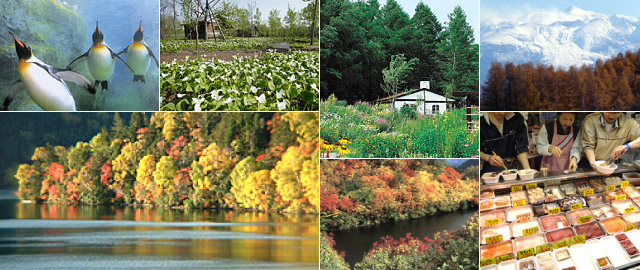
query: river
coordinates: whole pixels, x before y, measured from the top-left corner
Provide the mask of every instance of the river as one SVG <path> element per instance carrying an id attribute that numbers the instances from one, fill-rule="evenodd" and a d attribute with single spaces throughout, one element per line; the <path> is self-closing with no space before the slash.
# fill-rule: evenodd
<path id="1" fill-rule="evenodd" d="M 9 191 L 0 189 L 0 260 L 2 268 L 11 269 L 39 268 L 58 269 L 122 268 L 175 269 L 181 268 L 232 269 L 318 269 L 318 216 L 313 214 L 295 215 L 238 212 L 234 211 L 145 209 L 129 207 L 65 205 L 22 203 Z"/>
<path id="2" fill-rule="evenodd" d="M 374 243 L 384 236 L 389 235 L 396 239 L 403 237 L 409 232 L 411 232 L 412 237 L 424 238 L 425 237 L 433 237 L 437 231 L 456 229 L 462 227 L 476 211 L 474 210 L 467 210 L 444 213 L 440 213 L 432 216 L 402 221 L 391 222 L 375 225 L 332 232 L 336 243 L 334 247 L 338 252 L 345 252 L 345 260 L 352 267 L 363 259 L 364 255 L 372 248 Z"/>

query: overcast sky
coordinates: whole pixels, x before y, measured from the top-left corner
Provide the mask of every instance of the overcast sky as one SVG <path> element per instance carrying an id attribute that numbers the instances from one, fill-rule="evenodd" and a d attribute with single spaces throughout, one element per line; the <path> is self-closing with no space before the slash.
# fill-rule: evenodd
<path id="1" fill-rule="evenodd" d="M 565 10 L 571 6 L 575 6 L 587 11 L 591 11 L 607 15 L 611 15 L 618 14 L 635 17 L 640 17 L 640 1 L 634 0 L 619 0 L 613 1 L 591 0 L 566 0 L 562 1 L 554 0 L 537 0 L 533 1 L 523 0 L 482 0 L 481 5 L 482 19 L 497 16 L 501 16 L 505 14 L 519 15 L 523 13 L 528 13 L 536 11 L 558 11 Z"/>

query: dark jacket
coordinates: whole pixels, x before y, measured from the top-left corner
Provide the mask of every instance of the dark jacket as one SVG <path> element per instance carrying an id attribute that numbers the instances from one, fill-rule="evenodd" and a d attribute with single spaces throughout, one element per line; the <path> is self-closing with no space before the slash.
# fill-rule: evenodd
<path id="1" fill-rule="evenodd" d="M 528 148 L 529 142 L 523 116 L 519 113 L 515 113 L 511 116 L 507 115 L 503 122 L 503 134 L 501 134 L 496 126 L 488 120 L 488 115 L 484 115 L 480 120 L 480 150 L 485 153 L 490 155 L 494 152 L 502 158 L 515 158 L 519 153 L 528 152 Z M 483 165 L 483 172 L 502 171 L 503 167 L 494 167 L 487 163 Z"/>

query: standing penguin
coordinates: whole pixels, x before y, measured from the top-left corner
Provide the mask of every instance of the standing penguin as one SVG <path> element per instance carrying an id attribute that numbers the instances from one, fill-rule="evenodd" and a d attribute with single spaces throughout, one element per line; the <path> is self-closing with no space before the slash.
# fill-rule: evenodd
<path id="1" fill-rule="evenodd" d="M 143 33 L 141 27 L 142 20 L 140 23 L 138 30 L 135 33 L 133 39 L 134 42 L 124 49 L 118 53 L 118 57 L 119 56 L 126 53 L 126 63 L 130 66 L 132 70 L 134 75 L 133 82 L 140 81 L 145 84 L 145 75 L 149 69 L 151 57 L 155 62 L 158 67 L 159 67 L 158 61 L 152 51 L 143 39 Z"/>
<path id="2" fill-rule="evenodd" d="M 45 110 L 54 111 L 76 111 L 75 102 L 64 80 L 70 81 L 84 88 L 92 94 L 95 94 L 95 90 L 90 81 L 82 75 L 67 69 L 60 69 L 46 64 L 34 56 L 32 50 L 29 45 L 21 41 L 10 32 L 13 37 L 17 54 L 19 59 L 18 70 L 20 79 L 12 85 L 3 104 L 3 110 L 7 110 L 9 105 L 17 93 L 22 89 L 26 89 L 29 95 L 39 106 Z"/>
<path id="3" fill-rule="evenodd" d="M 101 84 L 103 90 L 108 90 L 108 81 L 113 73 L 115 65 L 115 60 L 116 58 L 126 65 L 132 72 L 131 67 L 116 54 L 113 51 L 104 41 L 104 36 L 98 26 L 98 22 L 96 22 L 96 28 L 92 36 L 93 44 L 89 50 L 71 62 L 67 67 L 68 70 L 76 66 L 81 60 L 88 59 L 88 65 L 91 75 L 95 78 L 94 88 Z"/>

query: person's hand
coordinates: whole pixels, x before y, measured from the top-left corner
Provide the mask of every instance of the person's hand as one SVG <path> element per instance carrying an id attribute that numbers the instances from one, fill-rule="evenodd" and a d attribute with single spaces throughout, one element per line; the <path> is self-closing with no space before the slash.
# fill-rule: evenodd
<path id="1" fill-rule="evenodd" d="M 502 158 L 497 155 L 492 155 L 489 160 L 489 163 L 493 166 L 500 167 L 504 166 L 504 164 Z"/>
<path id="2" fill-rule="evenodd" d="M 563 151 L 558 146 L 550 145 L 548 148 L 549 152 L 555 157 L 557 158 L 561 155 Z"/>
<path id="3" fill-rule="evenodd" d="M 620 145 L 616 147 L 611 154 L 611 159 L 616 160 L 623 154 L 629 150 L 629 148 L 625 145 Z"/>
<path id="4" fill-rule="evenodd" d="M 574 157 L 573 156 L 570 160 L 570 162 L 568 170 L 572 172 L 572 173 L 576 171 L 578 167 L 576 158 Z"/>

